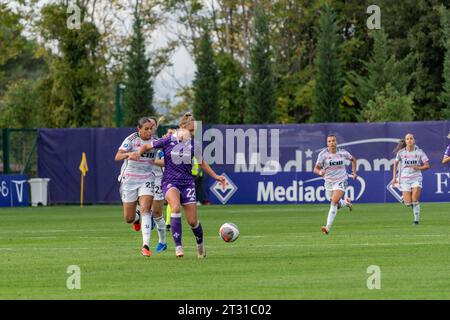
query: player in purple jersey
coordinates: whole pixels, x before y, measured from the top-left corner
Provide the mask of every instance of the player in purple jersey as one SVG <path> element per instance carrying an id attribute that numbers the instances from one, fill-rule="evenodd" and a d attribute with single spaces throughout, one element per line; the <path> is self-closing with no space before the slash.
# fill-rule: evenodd
<path id="1" fill-rule="evenodd" d="M 184 256 L 184 251 L 182 245 L 181 207 L 183 207 L 186 217 L 188 223 L 191 227 L 197 242 L 197 257 L 200 259 L 206 257 L 206 252 L 204 243 L 202 226 L 197 217 L 197 201 L 195 191 L 195 182 L 192 173 L 192 160 L 196 146 L 192 137 L 195 130 L 195 120 L 190 113 L 186 113 L 179 121 L 179 129 L 174 133 L 164 138 L 159 139 L 149 144 L 144 144 L 136 154 L 130 158 L 137 158 L 142 154 L 154 148 L 162 148 L 164 153 L 164 163 L 165 167 L 162 180 L 163 193 L 171 209 L 171 226 L 172 234 L 175 244 L 175 251 L 176 257 L 180 258 Z M 202 169 L 213 178 L 224 185 L 225 183 L 225 178 L 216 174 L 206 162 L 196 152 L 195 155 L 201 165 Z"/>
<path id="2" fill-rule="evenodd" d="M 414 225 L 418 225 L 420 218 L 420 203 L 419 203 L 422 187 L 422 175 L 421 171 L 426 170 L 430 168 L 428 156 L 420 148 L 416 146 L 414 135 L 409 133 L 405 137 L 405 139 L 400 141 L 394 152 L 397 155 L 394 163 L 392 185 L 397 185 L 403 194 L 403 203 L 407 206 L 413 208 L 414 220 Z"/>
<path id="3" fill-rule="evenodd" d="M 442 164 L 446 164 L 450 162 L 450 145 L 448 145 L 444 153 L 444 156 L 442 160 Z M 449 140 L 450 138 L 450 132 L 447 137 Z"/>
<path id="4" fill-rule="evenodd" d="M 346 170 L 346 166 L 348 162 L 352 162 L 352 175 L 353 179 L 356 179 L 356 160 L 350 153 L 343 149 L 337 147 L 337 137 L 331 134 L 327 136 L 327 147 L 319 153 L 317 161 L 313 172 L 324 178 L 325 184 L 326 198 L 331 202 L 326 225 L 321 227 L 322 232 L 328 235 L 330 231 L 336 216 L 338 210 L 344 207 L 348 207 L 352 211 L 352 204 L 350 198 L 343 199 L 348 183 L 348 174 Z"/>

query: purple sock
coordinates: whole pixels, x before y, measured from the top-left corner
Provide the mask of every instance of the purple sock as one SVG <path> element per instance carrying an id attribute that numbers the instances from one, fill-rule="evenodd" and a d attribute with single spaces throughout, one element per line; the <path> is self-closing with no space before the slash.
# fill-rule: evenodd
<path id="1" fill-rule="evenodd" d="M 192 230 L 196 238 L 197 244 L 201 244 L 203 241 L 203 233 L 202 226 L 199 222 L 198 225 L 196 228 L 192 228 Z"/>
<path id="2" fill-rule="evenodd" d="M 181 213 L 177 214 L 172 213 L 171 216 L 170 222 L 171 226 L 171 230 L 172 236 L 176 246 L 181 246 L 182 244 L 182 240 L 181 242 L 182 236 L 182 228 L 181 217 Z"/>

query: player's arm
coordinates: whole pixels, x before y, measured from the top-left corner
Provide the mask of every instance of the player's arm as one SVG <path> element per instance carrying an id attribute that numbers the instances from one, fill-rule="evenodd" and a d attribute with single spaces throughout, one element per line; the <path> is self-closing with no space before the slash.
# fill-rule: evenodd
<path id="1" fill-rule="evenodd" d="M 353 157 L 351 158 L 352 168 L 352 173 L 353 179 L 356 179 L 357 175 L 357 162 L 355 157 Z"/>
<path id="2" fill-rule="evenodd" d="M 154 164 L 160 167 L 164 167 L 165 163 L 164 164 L 164 159 L 155 159 L 154 162 Z"/>
<path id="3" fill-rule="evenodd" d="M 226 181 L 225 177 L 217 175 L 214 171 L 209 165 L 209 164 L 202 160 L 201 164 L 201 168 L 209 175 L 214 179 L 218 181 L 223 185 L 227 182 Z"/>
<path id="4" fill-rule="evenodd" d="M 119 149 L 116 154 L 115 159 L 115 161 L 122 161 L 129 158 L 131 154 L 132 153 L 121 149 Z"/>
<path id="5" fill-rule="evenodd" d="M 130 154 L 129 159 L 137 161 L 138 159 L 139 161 L 140 156 L 150 150 L 153 149 L 153 144 L 151 143 L 149 144 L 145 144 L 141 146 L 137 152 L 134 152 Z"/>
<path id="6" fill-rule="evenodd" d="M 323 171 L 320 165 L 321 164 L 316 164 L 313 171 L 316 174 L 322 176 L 324 175 L 324 169 Z"/>
<path id="7" fill-rule="evenodd" d="M 425 161 L 422 166 L 414 166 L 413 168 L 414 170 L 418 170 L 422 171 L 427 170 L 430 168 L 429 161 Z"/>
<path id="8" fill-rule="evenodd" d="M 444 165 L 450 162 L 450 156 L 444 155 L 444 156 L 442 160 L 442 164 L 444 164 Z"/>
<path id="9" fill-rule="evenodd" d="M 394 161 L 393 176 L 392 183 L 394 186 L 397 182 L 397 170 L 399 161 L 397 160 Z"/>

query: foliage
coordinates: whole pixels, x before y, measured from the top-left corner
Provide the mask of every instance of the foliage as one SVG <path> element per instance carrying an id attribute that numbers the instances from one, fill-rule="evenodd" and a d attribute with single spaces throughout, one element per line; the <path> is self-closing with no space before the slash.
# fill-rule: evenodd
<path id="1" fill-rule="evenodd" d="M 414 103 L 412 94 L 407 95 L 403 95 L 392 85 L 388 83 L 383 91 L 378 94 L 375 99 L 368 102 L 367 107 L 361 113 L 362 119 L 370 122 L 383 121 L 412 121 L 414 118 Z"/>
<path id="2" fill-rule="evenodd" d="M 252 43 L 250 51 L 250 79 L 247 85 L 247 90 L 248 104 L 246 109 L 244 118 L 246 123 L 255 124 L 274 123 L 276 119 L 275 104 L 276 104 L 275 89 L 273 81 L 272 58 L 273 55 L 269 35 L 269 21 L 268 17 L 262 9 L 257 8 L 256 13 L 254 29 L 254 43 Z"/>
<path id="3" fill-rule="evenodd" d="M 146 50 L 145 41 L 142 29 L 143 28 L 139 10 L 137 7 L 134 13 L 133 33 L 130 48 L 128 52 L 128 58 L 126 68 L 127 79 L 126 86 L 126 118 L 125 122 L 127 126 L 135 126 L 138 119 L 145 116 L 149 116 L 155 113 L 153 106 L 153 96 L 154 92 L 152 82 L 152 76 L 149 71 L 150 65 L 150 60 L 146 54 Z"/>
<path id="4" fill-rule="evenodd" d="M 337 33 L 336 16 L 331 6 L 325 5 L 322 9 L 319 21 L 319 32 L 317 48 L 317 55 L 315 61 L 315 65 L 317 69 L 316 82 L 316 107 L 313 112 L 313 117 L 316 122 L 336 122 L 340 121 L 340 116 L 339 103 L 342 97 L 342 93 L 343 81 L 341 69 L 341 63 L 339 57 L 339 42 Z"/>
<path id="5" fill-rule="evenodd" d="M 194 103 L 193 108 L 194 116 L 197 120 L 202 121 L 206 124 L 217 124 L 219 119 L 219 79 L 217 66 L 210 36 L 208 27 L 205 24 L 202 35 L 199 41 L 195 55 L 195 61 L 197 68 L 195 74 L 195 78 L 193 82 L 194 98 Z"/>

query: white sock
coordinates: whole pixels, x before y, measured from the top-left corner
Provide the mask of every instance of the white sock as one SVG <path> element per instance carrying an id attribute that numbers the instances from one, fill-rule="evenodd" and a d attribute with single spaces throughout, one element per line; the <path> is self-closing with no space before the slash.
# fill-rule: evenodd
<path id="1" fill-rule="evenodd" d="M 417 222 L 419 222 L 420 218 L 420 203 L 418 202 L 414 202 L 412 203 L 413 207 L 414 221 Z"/>
<path id="2" fill-rule="evenodd" d="M 337 210 L 337 204 L 332 204 L 331 203 L 330 208 L 328 215 L 326 228 L 329 230 L 331 229 L 333 223 L 336 216 Z"/>
<path id="3" fill-rule="evenodd" d="M 151 233 L 151 217 L 150 213 L 142 213 L 142 221 L 141 226 L 143 241 L 143 245 L 145 245 L 149 246 Z"/>
<path id="4" fill-rule="evenodd" d="M 166 224 L 164 219 L 163 216 L 162 216 L 158 218 L 154 218 L 154 222 L 155 222 L 157 229 L 159 238 L 159 242 L 163 244 L 166 244 L 167 240 L 166 239 Z"/>
<path id="5" fill-rule="evenodd" d="M 138 222 L 140 218 L 140 215 L 137 213 L 141 211 L 140 210 L 139 203 L 136 207 L 135 216 L 134 223 Z"/>
<path id="6" fill-rule="evenodd" d="M 348 206 L 347 202 L 343 199 L 341 199 L 339 200 L 340 206 L 341 207 L 338 209 L 343 208 Z"/>

